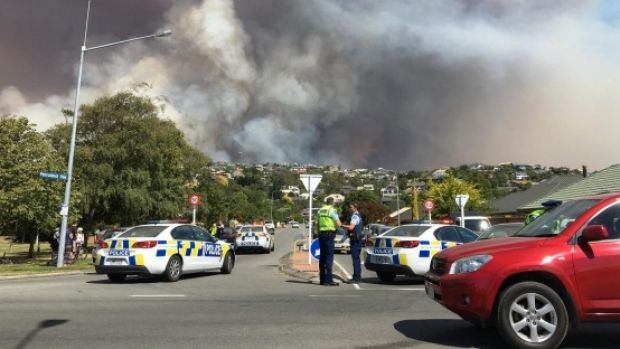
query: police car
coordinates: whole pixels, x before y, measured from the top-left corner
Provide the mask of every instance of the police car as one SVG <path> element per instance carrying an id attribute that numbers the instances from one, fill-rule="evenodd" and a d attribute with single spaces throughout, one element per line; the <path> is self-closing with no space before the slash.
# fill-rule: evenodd
<path id="1" fill-rule="evenodd" d="M 453 225 L 433 224 L 410 224 L 396 227 L 378 236 L 368 239 L 366 243 L 366 258 L 364 264 L 367 270 L 375 271 L 379 279 L 384 282 L 393 281 L 397 275 L 417 276 L 422 277 L 429 271 L 431 259 L 438 251 L 464 243 L 475 241 L 478 237 L 475 233 L 468 229 Z"/>
<path id="2" fill-rule="evenodd" d="M 231 273 L 235 262 L 234 250 L 226 242 L 220 241 L 213 237 L 203 229 L 197 226 L 186 224 L 151 224 L 133 227 L 117 237 L 105 240 L 101 243 L 95 259 L 95 269 L 98 274 L 106 274 L 111 281 L 119 282 L 125 279 L 127 275 L 161 275 L 167 281 L 173 282 L 178 280 L 181 275 L 194 272 L 217 271 L 226 274 Z"/>
<path id="3" fill-rule="evenodd" d="M 264 225 L 246 225 L 241 228 L 236 238 L 235 244 L 237 250 L 259 250 L 268 253 L 275 250 L 274 236 L 269 233 Z"/>

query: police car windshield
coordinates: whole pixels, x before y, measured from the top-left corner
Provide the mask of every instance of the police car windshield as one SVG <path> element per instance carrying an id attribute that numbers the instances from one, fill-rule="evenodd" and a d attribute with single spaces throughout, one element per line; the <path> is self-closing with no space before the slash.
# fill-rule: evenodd
<path id="1" fill-rule="evenodd" d="M 130 229 L 117 237 L 121 238 L 142 237 L 154 237 L 158 236 L 161 232 L 167 228 L 167 226 L 139 226 Z"/>
<path id="2" fill-rule="evenodd" d="M 263 228 L 262 226 L 260 227 L 243 227 L 241 230 L 242 233 L 251 233 L 249 232 L 258 233 L 263 232 Z"/>
<path id="3" fill-rule="evenodd" d="M 397 236 L 406 237 L 419 237 L 425 231 L 429 228 L 428 226 L 416 225 L 409 226 L 399 226 L 392 229 L 380 236 L 390 236 L 399 237 Z"/>
<path id="4" fill-rule="evenodd" d="M 598 202 L 598 200 L 592 199 L 582 199 L 568 202 L 554 209 L 545 213 L 523 228 L 516 234 L 513 236 L 530 237 L 545 237 L 554 236 L 559 234 L 578 217 Z"/>

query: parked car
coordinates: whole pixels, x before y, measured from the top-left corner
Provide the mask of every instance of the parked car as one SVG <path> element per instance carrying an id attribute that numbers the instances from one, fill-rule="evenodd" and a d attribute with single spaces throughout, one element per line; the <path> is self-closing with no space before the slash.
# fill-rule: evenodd
<path id="1" fill-rule="evenodd" d="M 269 220 L 265 221 L 264 225 L 270 234 L 275 234 L 275 225 L 273 221 L 272 220 Z"/>
<path id="2" fill-rule="evenodd" d="M 343 229 L 337 229 L 334 241 L 334 251 L 337 252 L 346 254 L 350 253 L 350 240 L 348 237 L 347 232 Z"/>
<path id="3" fill-rule="evenodd" d="M 291 228 L 299 228 L 299 223 L 296 221 L 292 221 L 290 222 Z"/>
<path id="4" fill-rule="evenodd" d="M 494 238 L 511 236 L 524 227 L 524 223 L 503 223 L 501 224 L 493 225 L 487 230 L 482 232 L 479 236 L 478 240 L 481 240 Z"/>
<path id="5" fill-rule="evenodd" d="M 106 274 L 109 279 L 114 282 L 123 281 L 127 275 L 161 275 L 167 281 L 173 282 L 178 280 L 182 274 L 209 271 L 219 271 L 226 274 L 231 273 L 234 266 L 235 256 L 234 251 L 229 244 L 214 238 L 204 229 L 194 225 L 184 224 L 148 224 L 134 227 L 114 238 L 105 240 L 97 252 L 95 269 L 98 274 Z"/>
<path id="6" fill-rule="evenodd" d="M 478 236 L 470 230 L 453 225 L 431 224 L 408 224 L 395 227 L 376 237 L 368 239 L 366 243 L 366 253 L 365 264 L 366 269 L 375 272 L 380 280 L 386 282 L 393 281 L 397 275 L 405 275 L 415 277 L 423 277 L 429 269 L 432 256 L 436 253 L 444 249 L 468 242 L 475 241 Z"/>
<path id="7" fill-rule="evenodd" d="M 478 235 L 491 227 L 491 224 L 489 218 L 485 216 L 464 216 L 464 227 L 473 231 Z M 461 224 L 461 217 L 455 217 L 454 224 L 460 226 Z"/>
<path id="8" fill-rule="evenodd" d="M 268 232 L 264 225 L 246 225 L 240 229 L 235 242 L 237 250 L 260 250 L 266 253 L 274 252 L 275 246 L 274 237 Z"/>
<path id="9" fill-rule="evenodd" d="M 425 288 L 428 296 L 468 321 L 483 327 L 493 324 L 507 343 L 514 348 L 556 348 L 561 344 L 570 329 L 583 322 L 620 321 L 620 279 L 615 277 L 620 270 L 620 194 L 616 193 L 578 199 L 567 202 L 541 216 L 510 237 L 483 240 L 442 251 L 432 259 L 431 269 L 426 276 Z"/>

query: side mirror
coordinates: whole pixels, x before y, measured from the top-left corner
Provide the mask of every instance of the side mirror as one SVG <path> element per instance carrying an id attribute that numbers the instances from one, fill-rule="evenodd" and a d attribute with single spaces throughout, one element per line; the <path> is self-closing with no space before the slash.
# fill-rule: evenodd
<path id="1" fill-rule="evenodd" d="M 595 241 L 607 239 L 609 235 L 606 227 L 602 225 L 590 225 L 585 228 L 582 232 L 580 239 L 585 242 Z"/>

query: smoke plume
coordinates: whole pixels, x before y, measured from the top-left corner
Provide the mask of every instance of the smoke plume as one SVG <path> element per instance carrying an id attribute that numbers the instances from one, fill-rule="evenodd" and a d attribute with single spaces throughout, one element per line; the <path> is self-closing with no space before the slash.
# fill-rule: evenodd
<path id="1" fill-rule="evenodd" d="M 612 1 L 516 1 L 474 0 L 382 1 L 274 0 L 252 1 L 206 0 L 145 3 L 162 10 L 163 16 L 147 18 L 158 27 L 173 29 L 173 37 L 156 41 L 143 41 L 86 57 L 82 100 L 85 104 L 100 96 L 132 88 L 155 99 L 162 107 L 162 117 L 173 119 L 193 144 L 215 160 L 254 162 L 294 162 L 405 169 L 427 169 L 475 162 L 492 163 L 508 161 L 577 167 L 583 164 L 597 170 L 619 161 L 605 156 L 620 143 L 614 131 L 620 129 L 619 68 L 620 40 L 618 22 L 620 11 Z M 7 81 L 0 81 L 0 112 L 26 115 L 43 129 L 64 120 L 58 110 L 72 106 L 72 88 L 32 96 Z M 94 36 L 105 41 L 105 35 Z"/>

